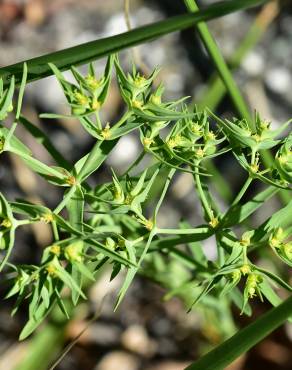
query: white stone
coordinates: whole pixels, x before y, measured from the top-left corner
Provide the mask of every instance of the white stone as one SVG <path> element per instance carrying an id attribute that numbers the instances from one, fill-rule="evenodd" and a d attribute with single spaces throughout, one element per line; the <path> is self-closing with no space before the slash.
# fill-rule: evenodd
<path id="1" fill-rule="evenodd" d="M 132 135 L 122 136 L 118 143 L 115 147 L 113 151 L 109 156 L 106 162 L 110 165 L 114 165 L 115 167 L 124 166 L 125 164 L 129 164 L 133 161 L 134 161 L 137 156 L 139 152 L 139 147 L 138 140 L 135 140 L 134 136 Z"/>
<path id="2" fill-rule="evenodd" d="M 138 359 L 134 356 L 128 353 L 120 351 L 114 351 L 105 355 L 100 362 L 95 368 L 95 370 L 138 370 L 139 366 L 139 364 Z"/>
<path id="3" fill-rule="evenodd" d="M 291 73 L 286 68 L 282 67 L 277 67 L 270 69 L 267 71 L 265 81 L 269 88 L 275 92 L 280 94 L 284 94 L 290 91 L 292 80 Z"/>
<path id="4" fill-rule="evenodd" d="M 111 17 L 107 23 L 105 27 L 104 31 L 102 35 L 103 37 L 107 37 L 115 35 L 127 31 L 127 27 L 125 22 L 125 18 L 123 13 L 117 13 L 117 14 Z M 133 23 L 132 26 L 135 27 L 135 23 L 131 21 Z"/>
<path id="5" fill-rule="evenodd" d="M 256 76 L 262 73 L 264 69 L 264 61 L 263 57 L 260 53 L 256 52 L 250 52 L 244 59 L 242 63 L 242 67 L 248 74 L 252 76 Z"/>

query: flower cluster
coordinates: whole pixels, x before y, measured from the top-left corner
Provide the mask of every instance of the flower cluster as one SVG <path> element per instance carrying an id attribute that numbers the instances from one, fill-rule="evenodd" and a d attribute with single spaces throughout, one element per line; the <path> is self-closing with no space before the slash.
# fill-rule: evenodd
<path id="1" fill-rule="evenodd" d="M 5 151 L 18 156 L 28 166 L 52 185 L 66 187 L 63 198 L 53 211 L 43 205 L 31 203 L 26 200 L 8 201 L 1 193 L 0 198 L 0 248 L 3 255 L 0 269 L 5 268 L 16 277 L 7 297 L 17 296 L 16 310 L 22 300 L 29 300 L 29 320 L 20 337 L 24 338 L 35 330 L 56 303 L 65 315 L 69 316 L 64 300 L 68 300 L 69 290 L 73 305 L 86 296 L 86 289 L 90 282 L 95 280 L 95 274 L 105 263 L 112 267 L 111 280 L 123 269 L 127 275 L 118 297 L 117 305 L 121 302 L 135 275 L 139 270 L 168 289 L 168 295 L 188 296 L 187 305 L 192 306 L 197 303 L 208 306 L 212 299 L 222 299 L 227 305 L 236 304 L 246 315 L 252 311 L 248 301 L 257 295 L 261 300 L 268 299 L 274 305 L 279 304 L 279 299 L 270 282 L 291 292 L 291 286 L 279 276 L 262 268 L 260 263 L 254 264 L 254 255 L 259 250 L 273 251 L 286 265 L 291 266 L 292 247 L 289 235 L 291 228 L 291 202 L 253 229 L 251 215 L 281 188 L 291 191 L 291 134 L 282 139 L 278 136 L 289 128 L 290 120 L 276 130 L 271 130 L 270 124 L 256 115 L 253 123 L 242 120 L 224 120 L 207 110 L 190 109 L 186 104 L 186 98 L 166 102 L 163 84 L 156 85 L 157 68 L 148 76 L 144 76 L 133 66 L 131 73 L 125 73 L 117 56 L 113 55 L 108 58 L 103 75 L 97 78 L 93 65 L 89 65 L 87 76 L 83 76 L 75 67 L 70 68 L 76 83 L 68 82 L 56 66 L 50 65 L 67 99 L 70 113 L 68 117 L 75 118 L 95 141 L 91 151 L 75 163 L 68 162 L 41 129 L 20 115 L 21 94 L 18 101 L 12 128 L 0 123 L 0 153 Z M 183 172 L 191 174 L 201 211 L 202 224 L 192 227 L 184 220 L 177 228 L 159 228 L 159 211 L 174 177 Z M 38 265 L 15 265 L 9 260 L 15 244 L 15 232 L 20 226 L 44 221 L 52 230 L 53 243 L 45 248 Z M 142 152 L 124 174 L 118 175 L 113 169 L 111 181 L 92 186 L 93 181 L 86 181 L 105 161 L 119 139 L 133 131 L 140 137 Z M 212 189 L 220 177 L 212 167 L 212 159 L 219 156 L 223 159 L 226 152 L 231 152 L 239 164 L 246 170 L 247 180 L 231 204 L 217 201 Z M 124 112 L 116 122 L 103 122 L 100 112 L 107 98 L 114 68 L 121 97 L 125 104 Z M 21 124 L 30 131 L 37 140 L 42 142 L 55 160 L 55 166 L 49 166 L 33 156 L 31 150 L 14 135 L 17 124 Z M 13 113 L 14 78 L 7 89 L 0 89 L 0 120 Z M 201 242 L 215 235 L 218 257 L 216 261 L 209 261 Z M 250 184 L 256 180 L 262 182 L 267 187 L 245 204 L 241 202 Z M 261 152 L 272 148 L 276 153 L 273 163 L 264 166 Z M 21 91 L 24 91 L 27 70 L 25 66 Z M 42 114 L 43 118 L 59 118 L 58 114 Z M 140 165 L 145 158 L 146 168 L 141 172 Z"/>

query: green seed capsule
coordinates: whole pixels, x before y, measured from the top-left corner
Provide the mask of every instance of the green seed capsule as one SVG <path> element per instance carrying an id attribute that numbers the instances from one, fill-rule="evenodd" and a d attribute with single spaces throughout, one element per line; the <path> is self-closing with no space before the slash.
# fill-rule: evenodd
<path id="1" fill-rule="evenodd" d="M 79 116 L 86 113 L 86 109 L 83 107 L 73 107 L 72 110 L 72 114 L 75 116 Z"/>
<path id="2" fill-rule="evenodd" d="M 289 243 L 284 243 L 281 247 L 282 252 L 286 257 L 287 259 L 292 261 L 292 242 L 287 242 Z"/>

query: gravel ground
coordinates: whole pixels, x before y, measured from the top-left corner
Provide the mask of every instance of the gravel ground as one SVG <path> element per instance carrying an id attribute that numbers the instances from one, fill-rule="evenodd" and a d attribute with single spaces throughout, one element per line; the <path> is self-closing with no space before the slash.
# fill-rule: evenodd
<path id="1" fill-rule="evenodd" d="M 108 280 L 109 274 L 107 270 L 91 289 L 89 304 L 80 305 L 74 319 L 66 329 L 66 342 L 72 340 L 85 326 L 88 318 L 99 309 L 103 296 L 107 294 L 98 320 L 93 321 L 86 332 L 56 369 L 118 370 L 183 370 L 190 361 L 218 341 L 214 328 L 202 325 L 204 315 L 198 312 L 187 314 L 181 302 L 175 299 L 162 304 L 163 290 L 143 278 L 136 279 L 118 313 L 112 313 L 114 299 L 123 277 L 118 277 L 109 287 Z M 55 0 L 49 2 L 45 0 L 5 0 L 0 3 L 0 51 L 0 65 L 4 66 L 25 59 L 88 41 L 126 31 L 122 0 L 93 1 Z M 292 8 L 289 2 L 265 34 L 262 40 L 245 59 L 242 66 L 235 76 L 252 107 L 259 110 L 276 125 L 292 117 L 292 96 L 291 91 L 292 73 Z M 213 68 L 199 42 L 193 40 L 193 30 L 173 34 L 139 48 L 140 57 L 150 70 L 158 65 L 162 66 L 160 77 L 165 84 L 167 98 L 174 99 L 186 94 L 198 100 L 206 86 L 207 79 Z M 73 161 L 82 156 L 92 146 L 92 139 L 73 121 L 43 122 L 38 118 L 38 114 L 44 112 L 66 113 L 66 108 L 62 94 L 54 78 L 47 78 L 27 86 L 25 98 L 25 114 L 44 129 L 66 157 Z M 9 198 L 22 197 L 43 202 L 52 208 L 62 196 L 59 191 L 41 180 L 23 166 L 17 159 L 3 155 L 0 166 L 0 188 Z M 292 328 L 287 326 L 276 332 L 249 354 L 233 365 L 232 369 L 251 370 L 261 368 L 277 370 L 291 369 L 292 358 L 288 339 L 292 339 Z M 25 320 L 26 307 L 14 318 L 10 318 L 11 302 L 7 300 L 0 308 L 0 370 L 17 369 L 16 364 L 26 356 L 29 347 L 24 343 L 17 343 L 18 333 Z M 172 188 L 168 203 L 163 207 L 161 223 L 176 224 L 182 215 L 194 222 L 198 221 L 198 206 L 191 190 L 190 177 L 182 175 Z M 256 13 L 252 11 L 244 14 L 235 14 L 209 23 L 210 27 L 227 60 L 244 35 Z M 131 19 L 134 26 L 156 21 L 184 11 L 179 0 L 143 1 L 132 1 Z M 38 260 L 42 248 L 50 242 L 51 234 L 44 224 L 42 229 L 27 229 L 21 235 L 13 257 L 16 262 L 33 262 Z M 140 150 L 137 138 L 133 135 L 122 140 L 109 158 L 107 164 L 122 172 Z M 121 109 L 117 88 L 114 84 L 110 94 L 110 101 L 104 111 L 104 119 L 114 119 Z M 232 178 L 233 162 L 217 163 L 235 189 L 239 186 L 242 177 Z M 48 164 L 50 160 L 40 146 L 33 146 L 34 153 Z M 220 113 L 230 114 L 231 106 L 229 100 L 225 98 L 219 108 Z M 92 182 L 101 181 L 110 175 L 106 165 L 97 178 L 91 178 Z M 17 134 L 32 148 L 32 142 L 27 133 L 20 129 Z M 131 56 L 127 51 L 121 54 L 124 65 L 128 64 Z M 96 70 L 103 70 L 104 60 L 95 62 Z M 215 256 L 211 242 L 206 248 L 210 257 Z M 247 324 L 247 319 L 240 318 L 240 324 Z M 261 313 L 262 308 L 255 306 L 256 312 Z M 5 287 L 1 284 L 1 294 L 5 293 Z M 205 5 L 215 1 L 201 1 Z M 271 202 L 270 209 L 278 205 Z"/>

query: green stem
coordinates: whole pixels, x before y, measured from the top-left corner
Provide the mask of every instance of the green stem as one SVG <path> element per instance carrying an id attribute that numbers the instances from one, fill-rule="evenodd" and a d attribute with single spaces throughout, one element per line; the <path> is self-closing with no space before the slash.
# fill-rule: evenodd
<path id="1" fill-rule="evenodd" d="M 156 226 L 158 213 L 163 201 L 172 178 L 174 175 L 176 171 L 176 169 L 171 168 L 169 171 L 165 184 L 160 197 L 155 208 L 154 213 L 153 221 L 155 228 Z"/>
<path id="2" fill-rule="evenodd" d="M 203 189 L 202 186 L 199 174 L 198 173 L 198 168 L 196 165 L 195 169 L 195 173 L 194 176 L 196 183 L 199 197 L 204 210 L 209 219 L 209 221 L 211 221 L 213 217 L 213 212 L 209 205 Z"/>
<path id="3" fill-rule="evenodd" d="M 132 114 L 132 112 L 130 111 L 126 111 L 122 117 L 121 116 L 120 120 L 113 125 L 113 128 L 117 128 L 121 126 Z"/>
<path id="4" fill-rule="evenodd" d="M 11 139 L 17 126 L 17 122 L 13 122 L 13 123 L 8 133 L 5 141 L 3 150 L 5 150 L 3 151 L 10 150 L 6 147 L 8 146 Z"/>
<path id="5" fill-rule="evenodd" d="M 229 203 L 233 196 L 233 194 L 228 182 L 227 181 L 218 170 L 214 164 L 214 163 L 211 159 L 205 161 L 205 168 L 211 173 L 214 180 L 214 185 L 218 193 L 225 202 Z"/>
<path id="6" fill-rule="evenodd" d="M 95 111 L 96 123 L 99 130 L 102 131 L 102 125 L 99 115 L 98 111 Z"/>
<path id="7" fill-rule="evenodd" d="M 76 191 L 76 187 L 75 185 L 70 188 L 70 189 L 65 195 L 63 198 L 63 199 L 59 204 L 54 210 L 55 215 L 56 214 L 60 213 L 62 209 L 66 206 L 71 198 L 75 192 Z"/>
<path id="8" fill-rule="evenodd" d="M 129 167 L 122 175 L 122 177 L 126 176 L 131 170 L 139 164 L 144 157 L 146 153 L 144 149 L 143 149 L 140 154 L 137 158 Z"/>
<path id="9" fill-rule="evenodd" d="M 77 182 L 79 182 L 81 181 L 84 174 L 85 173 L 87 172 L 88 167 L 90 167 L 92 161 L 96 156 L 96 155 L 100 150 L 100 148 L 102 141 L 96 141 L 85 162 L 82 168 L 78 174 L 76 180 L 77 178 Z"/>
<path id="10" fill-rule="evenodd" d="M 251 116 L 248 107 L 241 94 L 224 59 L 213 37 L 209 31 L 207 26 L 205 22 L 199 22 L 196 26 L 206 49 L 214 64 L 227 90 L 234 105 L 241 117 L 245 118 L 249 124 L 252 129 L 253 124 Z M 185 5 L 189 11 L 194 13 L 199 11 L 198 7 L 195 0 L 184 0 Z"/>
<path id="11" fill-rule="evenodd" d="M 199 227 L 197 228 L 179 229 L 169 229 L 159 228 L 156 230 L 157 234 L 172 234 L 179 235 L 190 234 L 194 235 L 195 234 L 208 233 L 210 230 L 210 228 L 206 227 Z"/>
<path id="12" fill-rule="evenodd" d="M 142 252 L 140 257 L 137 263 L 137 266 L 136 271 L 138 271 L 138 268 L 141 266 L 142 262 L 146 255 L 151 244 L 152 239 L 155 237 L 156 233 L 156 228 L 154 227 L 149 234 L 146 245 Z"/>
<path id="13" fill-rule="evenodd" d="M 240 201 L 247 190 L 253 179 L 254 178 L 249 177 L 248 178 L 244 184 L 240 191 L 237 195 L 233 201 L 231 205 L 231 207 L 233 207 L 239 203 L 239 201 Z"/>
<path id="14" fill-rule="evenodd" d="M 59 239 L 59 234 L 57 226 L 57 223 L 54 221 L 52 221 L 52 229 L 55 241 L 58 241 Z"/>
<path id="15" fill-rule="evenodd" d="M 147 238 L 149 237 L 150 233 L 150 232 L 146 234 L 132 241 L 131 240 L 132 245 L 135 245 L 141 242 Z"/>
<path id="16" fill-rule="evenodd" d="M 225 255 L 224 248 L 220 245 L 220 241 L 217 235 L 216 236 L 216 242 L 218 258 L 219 266 L 222 267 L 224 265 L 225 261 Z M 222 280 L 220 283 L 222 287 Z"/>
<path id="17" fill-rule="evenodd" d="M 277 2 L 271 2 L 264 6 L 262 10 L 257 17 L 249 29 L 245 37 L 241 42 L 239 46 L 231 56 L 228 64 L 231 69 L 237 69 L 240 65 L 242 61 L 250 51 L 260 40 L 265 32 L 267 28 L 279 12 L 279 6 Z M 214 74 L 210 79 L 206 92 L 202 96 L 197 104 L 199 110 L 203 109 L 207 106 L 212 110 L 216 109 L 216 108 L 224 96 L 226 92 L 226 88 L 220 77 L 218 75 Z"/>
<path id="18" fill-rule="evenodd" d="M 247 251 L 247 246 L 245 246 L 247 245 L 243 246 L 243 264 L 246 265 L 248 264 Z"/>
<path id="19" fill-rule="evenodd" d="M 254 149 L 252 149 L 251 161 L 251 165 L 255 164 L 256 154 L 256 150 Z"/>
<path id="20" fill-rule="evenodd" d="M 49 63 L 55 64 L 59 70 L 63 71 L 69 69 L 72 65 L 76 66 L 87 63 L 117 52 L 124 49 L 138 45 L 176 31 L 187 28 L 203 20 L 208 21 L 231 13 L 243 9 L 250 8 L 268 1 L 269 0 L 226 0 L 209 6 L 204 10 L 197 14 L 185 14 L 170 18 L 144 26 L 136 28 L 134 30 L 105 38 L 92 41 L 69 48 L 27 60 L 27 65 L 29 72 L 27 83 L 53 74 L 53 72 L 48 64 Z M 19 85 L 23 72 L 23 62 L 0 68 L 0 75 L 3 79 L 3 85 L 5 89 L 10 84 L 11 76 L 14 75 L 16 85 Z"/>
<path id="21" fill-rule="evenodd" d="M 16 224 L 17 226 L 21 226 L 30 224 L 40 221 L 38 220 L 24 219 L 26 220 L 16 220 Z"/>

